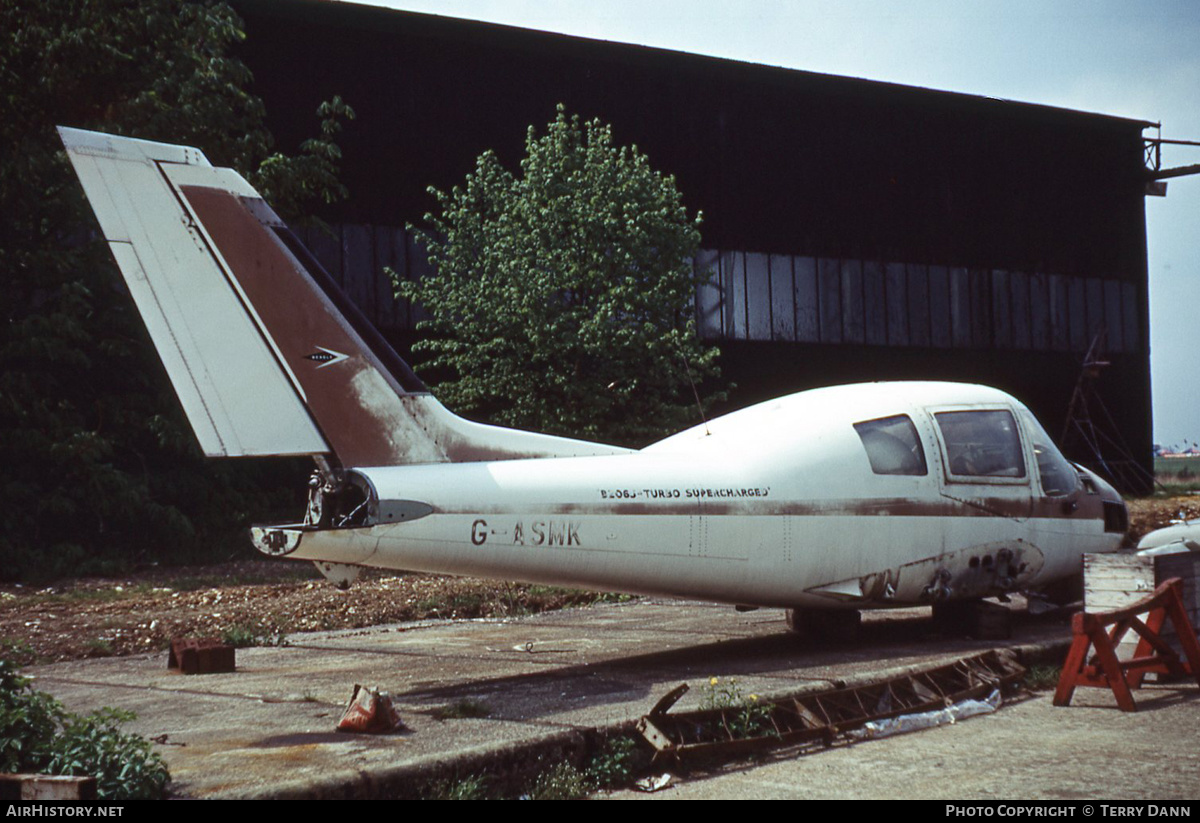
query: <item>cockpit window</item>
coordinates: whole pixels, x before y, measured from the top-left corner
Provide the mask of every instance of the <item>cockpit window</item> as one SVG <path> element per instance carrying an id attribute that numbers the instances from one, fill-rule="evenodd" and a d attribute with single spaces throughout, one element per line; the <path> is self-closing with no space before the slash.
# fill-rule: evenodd
<path id="1" fill-rule="evenodd" d="M 1023 478 L 1026 474 L 1019 432 L 1013 415 L 1007 410 L 990 411 L 969 411 L 941 412 L 935 414 L 946 448 L 947 465 L 951 474 L 968 477 L 997 478 Z"/>
<path id="2" fill-rule="evenodd" d="M 906 414 L 853 424 L 860 437 L 874 473 L 885 475 L 927 475 L 927 464 L 915 425 Z"/>
<path id="3" fill-rule="evenodd" d="M 1032 413 L 1025 411 L 1021 414 L 1027 430 L 1030 434 L 1037 462 L 1037 466 L 1044 494 L 1048 496 L 1061 496 L 1071 494 L 1079 488 L 1080 481 L 1079 474 L 1074 467 L 1060 452 Z"/>

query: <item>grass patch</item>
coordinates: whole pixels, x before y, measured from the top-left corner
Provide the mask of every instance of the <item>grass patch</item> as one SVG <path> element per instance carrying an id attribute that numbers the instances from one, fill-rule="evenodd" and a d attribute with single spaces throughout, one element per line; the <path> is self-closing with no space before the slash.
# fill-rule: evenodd
<path id="1" fill-rule="evenodd" d="M 632 782 L 639 772 L 648 765 L 648 760 L 634 738 L 623 735 L 608 738 L 602 747 L 591 759 L 586 769 L 586 773 L 595 789 L 612 789 L 622 787 Z"/>
<path id="2" fill-rule="evenodd" d="M 39 657 L 35 649 L 26 640 L 16 640 L 2 639 L 0 643 L 0 661 L 8 661 L 14 666 L 19 667 L 34 664 L 39 661 Z"/>
<path id="3" fill-rule="evenodd" d="M 115 651 L 110 641 L 104 638 L 95 638 L 86 642 L 89 657 L 109 657 L 114 655 Z"/>
<path id="4" fill-rule="evenodd" d="M 427 800 L 494 799 L 564 800 L 582 799 L 598 791 L 619 788 L 629 785 L 645 772 L 651 760 L 649 750 L 638 745 L 638 739 L 626 733 L 620 733 L 595 741 L 592 754 L 579 767 L 568 760 L 565 754 L 538 756 L 535 775 L 523 779 L 502 769 L 495 774 L 488 772 L 432 780 L 417 790 L 417 796 Z"/>
<path id="5" fill-rule="evenodd" d="M 493 611 L 487 607 L 491 602 L 491 598 L 483 594 L 477 593 L 460 593 L 444 597 L 428 598 L 417 601 L 414 605 L 415 610 L 420 617 L 464 617 L 468 618 L 483 616 Z"/>
<path id="6" fill-rule="evenodd" d="M 593 789 L 586 773 L 567 762 L 560 762 L 536 777 L 523 797 L 533 800 L 571 800 L 585 798 Z"/>
<path id="7" fill-rule="evenodd" d="M 504 606 L 506 613 L 514 615 L 525 615 L 560 609 L 590 606 L 601 603 L 620 603 L 635 600 L 636 596 L 622 593 L 602 592 L 543 585 L 527 585 L 523 586 L 512 586 L 504 595 Z"/>
<path id="8" fill-rule="evenodd" d="M 593 603 L 627 603 L 638 599 L 637 595 L 619 592 L 602 592 L 594 596 Z"/>
<path id="9" fill-rule="evenodd" d="M 530 585 L 527 590 L 527 598 L 531 601 L 562 607 L 586 606 L 604 603 L 622 603 L 635 600 L 636 596 L 625 593 L 613 592 L 601 592 L 542 585 Z"/>
<path id="10" fill-rule="evenodd" d="M 1156 479 L 1158 487 L 1152 496 L 1161 499 L 1175 497 L 1188 494 L 1193 492 L 1200 491 L 1200 479 L 1186 481 L 1176 477 L 1169 476 Z"/>
<path id="11" fill-rule="evenodd" d="M 1200 490 L 1200 457 L 1172 458 L 1155 457 L 1154 462 L 1155 480 L 1162 487 L 1154 496 L 1170 496 Z"/>
<path id="12" fill-rule="evenodd" d="M 488 778 L 483 775 L 470 775 L 465 777 L 435 781 L 426 786 L 421 795 L 422 799 L 431 800 L 481 800 L 488 799 Z"/>
<path id="13" fill-rule="evenodd" d="M 714 675 L 701 689 L 700 710 L 721 710 L 720 725 L 735 739 L 749 738 L 778 733 L 771 721 L 771 708 L 759 702 L 757 694 L 745 694 L 735 678 L 728 678 L 723 681 Z"/>
<path id="14" fill-rule="evenodd" d="M 169 580 L 164 585 L 172 590 L 180 592 L 189 592 L 220 587 L 228 584 L 228 579 L 215 576 L 186 576 Z"/>
<path id="15" fill-rule="evenodd" d="M 121 586 L 89 588 L 78 588 L 63 592 L 51 591 L 41 591 L 34 594 L 39 604 L 61 603 L 65 604 L 80 603 L 105 603 L 146 596 L 153 592 L 155 587 L 150 583 L 139 583 L 131 586 Z"/>
<path id="16" fill-rule="evenodd" d="M 522 616 L 560 609 L 604 603 L 628 602 L 636 597 L 628 594 L 599 592 L 542 585 L 510 584 L 481 591 L 461 592 L 417 600 L 413 605 L 413 619 L 434 618 L 466 618 Z"/>
<path id="17" fill-rule="evenodd" d="M 619 788 L 630 784 L 648 764 L 649 760 L 632 737 L 622 734 L 607 738 L 599 749 L 587 761 L 583 769 L 561 760 L 536 777 L 523 797 L 533 800 L 564 800 L 581 799 L 597 791 Z"/>
<path id="18" fill-rule="evenodd" d="M 237 648 L 244 648 L 258 646 L 282 646 L 287 645 L 286 635 L 281 632 L 276 633 L 255 624 L 238 623 L 223 630 L 220 637 L 222 643 Z"/>
<path id="19" fill-rule="evenodd" d="M 280 570 L 270 574 L 252 573 L 244 573 L 224 575 L 187 575 L 171 578 L 161 585 L 180 592 L 189 592 L 208 589 L 249 585 L 266 585 L 322 579 L 319 573 L 312 569 L 301 568 L 284 571 Z"/>
<path id="20" fill-rule="evenodd" d="M 1056 688 L 1061 674 L 1061 667 L 1049 665 L 1034 665 L 1028 669 L 1024 679 L 1024 685 L 1031 690 L 1038 691 L 1052 690 Z"/>

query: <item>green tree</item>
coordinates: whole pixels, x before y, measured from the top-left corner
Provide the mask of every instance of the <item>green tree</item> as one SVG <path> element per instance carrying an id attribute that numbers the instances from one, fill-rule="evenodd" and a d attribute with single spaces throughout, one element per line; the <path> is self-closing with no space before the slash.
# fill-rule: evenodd
<path id="1" fill-rule="evenodd" d="M 717 377 L 717 350 L 698 341 L 692 306 L 696 287 L 708 275 L 694 271 L 691 261 L 699 246 L 701 215 L 689 217 L 673 178 L 655 171 L 637 147 L 616 147 L 610 127 L 596 120 L 585 123 L 559 109 L 543 136 L 530 127 L 518 177 L 503 167 L 493 152 L 483 153 L 464 185 L 446 193 L 431 189 L 441 208 L 440 216 L 426 215 L 432 229 L 419 233 L 436 272 L 417 282 L 396 279 L 398 294 L 421 304 L 430 316 L 418 326 L 430 336 L 415 346 L 431 355 L 424 366 L 448 377 L 438 384 L 438 394 L 454 409 L 505 425 L 633 445 L 641 444 L 699 420 L 692 383 Z"/>
<path id="2" fill-rule="evenodd" d="M 293 214 L 311 199 L 334 200 L 346 194 L 336 180 L 337 147 L 333 141 L 340 119 L 354 114 L 336 98 L 321 107 L 322 132 L 291 157 L 274 151 L 262 101 L 249 92 L 250 71 L 229 52 L 244 36 L 239 18 L 224 3 L 169 0 L 3 0 L 0 11 L 0 341 L 0 576 L 94 571 L 107 563 L 162 558 L 191 551 L 245 519 L 248 506 L 265 503 L 253 466 L 205 466 L 111 258 L 53 129 L 59 124 L 199 146 L 214 163 L 238 168 L 286 213 Z"/>

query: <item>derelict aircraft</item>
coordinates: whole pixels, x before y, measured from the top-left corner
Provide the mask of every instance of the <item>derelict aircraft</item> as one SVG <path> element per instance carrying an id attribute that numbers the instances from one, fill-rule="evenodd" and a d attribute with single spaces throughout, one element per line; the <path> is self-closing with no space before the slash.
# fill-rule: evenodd
<path id="1" fill-rule="evenodd" d="M 231 169 L 215 168 L 195 149 L 60 127 L 62 140 L 200 444 L 208 456 L 310 455 L 317 463 L 302 524 L 253 528 L 254 545 L 266 555 L 315 561 L 328 578 L 346 585 L 362 566 L 491 577 L 787 609 L 791 628 L 819 632 L 867 608 L 950 603 L 1037 589 L 1081 573 L 1081 553 L 1117 550 L 1128 523 L 1125 505 L 1108 483 L 1064 458 L 1028 409 L 1000 390 L 974 385 L 908 382 L 849 385 L 807 391 L 742 409 L 636 450 L 473 423 L 442 407 L 247 182 Z"/>

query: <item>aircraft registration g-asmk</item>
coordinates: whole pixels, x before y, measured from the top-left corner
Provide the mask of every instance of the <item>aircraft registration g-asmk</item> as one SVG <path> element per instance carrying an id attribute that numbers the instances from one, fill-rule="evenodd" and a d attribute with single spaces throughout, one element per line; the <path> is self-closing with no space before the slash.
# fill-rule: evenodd
<path id="1" fill-rule="evenodd" d="M 303 523 L 253 528 L 253 543 L 266 555 L 314 561 L 329 577 L 345 584 L 364 566 L 492 577 L 787 609 L 792 628 L 823 629 L 836 614 L 857 619 L 859 609 L 949 603 L 1039 588 L 1081 573 L 1081 553 L 1116 550 L 1126 528 L 1127 514 L 1120 496 L 1098 476 L 1065 460 L 1028 409 L 1000 390 L 974 385 L 914 381 L 850 385 L 806 391 L 736 411 L 636 450 L 479 424 L 456 416 L 437 401 L 246 181 L 231 169 L 214 168 L 197 149 L 61 128 L 62 140 L 200 444 L 208 456 L 312 455 L 316 464 Z"/>

